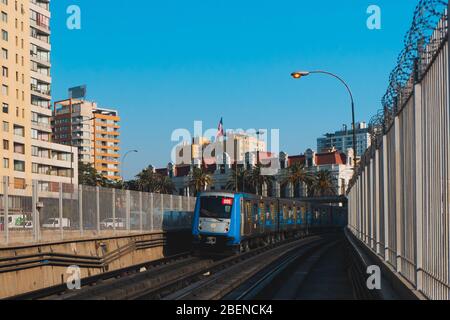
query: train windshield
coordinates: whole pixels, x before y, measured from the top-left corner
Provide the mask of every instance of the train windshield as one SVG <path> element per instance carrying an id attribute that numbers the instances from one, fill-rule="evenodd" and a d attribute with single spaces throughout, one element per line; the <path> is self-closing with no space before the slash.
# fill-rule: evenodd
<path id="1" fill-rule="evenodd" d="M 230 219 L 233 202 L 233 198 L 222 197 L 218 196 L 209 196 L 207 197 L 202 197 L 200 200 L 200 217 L 208 218 L 225 219 Z"/>

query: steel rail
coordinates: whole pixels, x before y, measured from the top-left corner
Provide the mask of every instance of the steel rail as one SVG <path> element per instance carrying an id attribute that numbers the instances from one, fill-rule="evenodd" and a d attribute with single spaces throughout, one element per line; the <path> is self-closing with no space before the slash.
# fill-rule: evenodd
<path id="1" fill-rule="evenodd" d="M 281 256 L 292 250 L 294 250 L 300 246 L 309 244 L 321 240 L 321 237 L 314 236 L 286 242 L 273 246 L 267 246 L 260 249 L 256 249 L 250 252 L 237 257 L 232 257 L 224 261 L 220 261 L 217 266 L 213 266 L 209 268 L 199 271 L 197 275 L 202 275 L 198 281 L 191 281 L 192 284 L 182 286 L 182 289 L 165 296 L 164 299 L 177 300 L 182 299 L 186 299 L 190 296 L 192 297 L 196 293 L 210 287 L 215 284 L 224 279 L 230 280 L 230 274 L 239 274 L 241 270 L 246 270 L 243 266 L 256 264 L 267 261 L 278 253 Z M 242 278 L 239 283 L 238 283 L 233 286 L 227 286 L 227 288 L 213 296 L 212 299 L 219 299 L 237 286 L 241 284 L 244 279 Z M 247 276 L 249 277 L 253 276 L 255 272 L 257 272 L 261 269 L 259 268 Z M 205 275 L 210 275 L 209 278 L 205 278 Z M 263 268 L 266 264 L 260 267 Z M 185 279 L 189 282 L 190 279 Z"/>
<path id="2" fill-rule="evenodd" d="M 305 263 L 310 256 L 314 253 L 317 253 L 316 261 L 332 246 L 337 245 L 335 240 L 330 245 L 323 241 L 305 248 L 306 249 L 287 256 L 286 258 L 275 262 L 273 266 L 268 266 L 257 279 L 241 292 L 240 292 L 232 299 L 237 300 L 250 300 L 256 296 L 265 289 L 290 266 L 298 262 Z"/>

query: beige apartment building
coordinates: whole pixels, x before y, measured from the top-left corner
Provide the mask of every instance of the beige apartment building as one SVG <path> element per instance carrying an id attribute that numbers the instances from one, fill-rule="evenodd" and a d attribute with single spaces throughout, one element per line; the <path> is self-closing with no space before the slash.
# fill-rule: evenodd
<path id="1" fill-rule="evenodd" d="M 59 101 L 54 104 L 52 125 L 53 129 L 53 140 L 62 144 L 69 145 L 76 147 L 78 151 L 78 157 L 81 162 L 92 164 L 98 172 L 108 179 L 114 181 L 118 181 L 121 179 L 120 170 L 120 131 L 120 118 L 117 110 L 108 109 L 100 107 L 96 103 L 80 99 L 70 99 Z"/>
<path id="2" fill-rule="evenodd" d="M 50 30 L 49 23 L 50 19 L 49 0 L 0 0 L 0 26 L 1 36 L 0 40 L 1 56 L 0 62 L 1 68 L 1 131 L 0 135 L 2 151 L 0 171 L 0 176 L 9 178 L 9 190 L 11 194 L 31 194 L 32 179 L 37 180 L 40 191 L 45 192 L 53 192 L 58 190 L 60 182 L 68 190 L 72 190 L 71 184 L 77 184 L 77 160 L 70 147 L 57 144 L 51 142 L 51 93 Z"/>
<path id="3" fill-rule="evenodd" d="M 267 149 L 266 141 L 257 135 L 254 135 L 246 133 L 229 133 L 225 138 L 221 137 L 212 143 L 208 138 L 202 137 L 197 137 L 193 139 L 191 144 L 186 142 L 180 145 L 175 148 L 175 165 L 186 165 L 197 164 L 203 161 L 209 162 L 218 157 L 221 162 L 234 162 L 235 160 L 240 163 L 243 163 L 247 160 L 246 155 L 259 152 L 265 152 Z M 228 159 L 222 159 L 221 150 Z"/>

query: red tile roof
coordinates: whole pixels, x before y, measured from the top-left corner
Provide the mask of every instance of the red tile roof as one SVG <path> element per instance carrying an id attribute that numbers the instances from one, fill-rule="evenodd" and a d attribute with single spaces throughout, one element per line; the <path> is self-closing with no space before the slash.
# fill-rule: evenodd
<path id="1" fill-rule="evenodd" d="M 316 165 L 327 165 L 338 164 L 336 165 L 342 164 L 346 164 L 346 155 L 343 153 L 338 152 L 340 151 L 334 151 L 332 152 L 320 153 L 316 153 L 315 156 L 315 161 Z M 305 155 L 297 155 L 293 156 L 289 156 L 288 161 L 288 165 L 290 166 L 296 163 L 306 164 L 305 163 L 306 160 Z"/>

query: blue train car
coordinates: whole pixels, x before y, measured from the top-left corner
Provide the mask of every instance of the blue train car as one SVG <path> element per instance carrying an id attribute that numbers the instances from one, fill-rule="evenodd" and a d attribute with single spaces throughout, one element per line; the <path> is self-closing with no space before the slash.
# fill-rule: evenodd
<path id="1" fill-rule="evenodd" d="M 227 249 L 236 252 L 242 252 L 261 245 L 273 243 L 282 240 L 287 237 L 305 235 L 313 228 L 328 224 L 328 221 L 317 212 L 313 212 L 309 204 L 293 200 L 265 197 L 249 194 L 224 191 L 222 192 L 204 192 L 199 194 L 194 213 L 192 231 L 195 248 L 202 250 L 212 250 L 222 252 Z"/>

